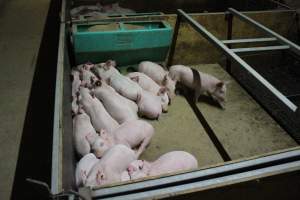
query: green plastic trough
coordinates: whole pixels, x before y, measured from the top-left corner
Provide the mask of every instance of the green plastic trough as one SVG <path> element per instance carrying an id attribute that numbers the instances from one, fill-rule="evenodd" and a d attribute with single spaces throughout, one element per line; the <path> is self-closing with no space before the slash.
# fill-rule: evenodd
<path id="1" fill-rule="evenodd" d="M 76 63 L 79 64 L 89 61 L 97 63 L 98 62 L 103 62 L 109 59 L 113 59 L 116 60 L 119 66 L 130 65 L 136 64 L 145 60 L 157 61 L 155 62 L 165 61 L 172 38 L 172 29 L 170 25 L 164 21 L 139 22 L 120 22 L 104 23 L 82 24 L 74 24 L 72 28 L 72 36 Z"/>

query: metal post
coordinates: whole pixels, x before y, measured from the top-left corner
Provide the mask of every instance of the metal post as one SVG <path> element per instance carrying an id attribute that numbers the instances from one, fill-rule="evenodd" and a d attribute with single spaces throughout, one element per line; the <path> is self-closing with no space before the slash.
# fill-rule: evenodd
<path id="1" fill-rule="evenodd" d="M 173 59 L 176 45 L 177 39 L 178 34 L 181 21 L 181 16 L 177 14 L 177 17 L 174 30 L 172 41 L 170 49 L 168 58 L 167 65 L 166 67 L 169 68 L 173 63 Z"/>
<path id="2" fill-rule="evenodd" d="M 232 40 L 232 31 L 233 19 L 233 15 L 231 13 L 227 12 L 225 16 L 225 20 L 226 19 L 228 23 L 227 24 L 227 40 Z M 226 69 L 229 74 L 231 74 L 231 66 L 232 64 L 231 59 L 227 57 L 226 60 Z M 227 47 L 230 48 L 231 48 L 231 44 L 227 44 Z"/>
<path id="3" fill-rule="evenodd" d="M 241 66 L 259 82 L 271 92 L 284 104 L 291 110 L 294 112 L 296 112 L 298 108 L 296 105 L 287 98 L 264 78 L 258 73 L 248 64 L 241 58 L 218 39 L 212 34 L 208 31 L 205 28 L 186 13 L 183 10 L 179 9 L 177 14 L 182 15 L 182 16 L 194 29 L 209 41 L 216 47 L 220 50 L 228 57 L 234 60 Z M 282 36 L 279 37 L 274 35 L 277 39 L 281 37 Z M 290 40 L 289 43 L 291 43 Z"/>
<path id="4" fill-rule="evenodd" d="M 251 25 L 252 25 L 259 30 L 272 37 L 273 37 L 277 38 L 278 42 L 282 44 L 283 45 L 289 45 L 291 50 L 299 56 L 300 54 L 300 46 L 299 46 L 273 31 L 261 24 L 245 15 L 232 8 L 229 8 L 228 11 L 241 20 Z"/>

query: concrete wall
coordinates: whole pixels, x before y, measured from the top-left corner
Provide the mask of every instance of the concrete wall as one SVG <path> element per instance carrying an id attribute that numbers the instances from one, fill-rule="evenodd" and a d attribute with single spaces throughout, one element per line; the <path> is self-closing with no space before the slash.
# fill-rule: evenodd
<path id="1" fill-rule="evenodd" d="M 175 52 L 174 63 L 190 64 L 207 63 L 214 63 L 218 62 L 224 58 L 217 49 L 213 46 L 204 38 L 199 34 L 192 29 L 190 25 L 183 23 L 180 28 Z M 289 37 L 294 30 L 290 28 L 293 23 L 293 16 L 294 12 L 288 11 L 276 11 L 272 12 L 250 12 L 246 14 L 271 29 L 280 34 L 284 36 Z M 227 24 L 224 13 L 213 13 L 211 14 L 207 14 L 193 15 L 193 18 L 205 27 L 219 39 L 222 40 L 226 39 L 227 35 Z M 243 22 L 239 20 L 234 18 L 233 23 L 233 38 L 245 38 L 262 37 L 263 35 L 258 31 L 254 28 Z M 175 19 L 173 16 L 166 20 L 173 24 L 174 24 Z"/>

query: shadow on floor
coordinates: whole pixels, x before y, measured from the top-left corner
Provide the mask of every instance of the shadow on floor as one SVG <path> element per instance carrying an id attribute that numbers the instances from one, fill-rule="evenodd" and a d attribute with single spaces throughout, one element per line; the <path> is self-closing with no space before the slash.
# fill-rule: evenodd
<path id="1" fill-rule="evenodd" d="M 59 29 L 59 19 L 60 1 L 52 0 L 49 9 L 38 57 L 29 100 L 24 125 L 15 175 L 11 199 L 40 199 L 47 198 L 39 188 L 32 184 L 27 182 L 25 178 L 30 178 L 42 181 L 50 185 L 51 181 L 52 140 L 53 118 L 56 69 Z"/>

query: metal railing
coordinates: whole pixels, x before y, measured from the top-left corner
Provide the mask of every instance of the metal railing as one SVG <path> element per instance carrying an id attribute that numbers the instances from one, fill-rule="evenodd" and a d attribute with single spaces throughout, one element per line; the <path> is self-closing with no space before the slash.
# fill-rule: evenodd
<path id="1" fill-rule="evenodd" d="M 227 13 L 228 27 L 228 35 L 227 40 L 222 41 L 217 38 L 211 33 L 203 26 L 196 21 L 190 16 L 181 9 L 177 10 L 178 14 L 174 30 L 174 34 L 169 56 L 168 63 L 168 67 L 172 64 L 177 38 L 179 28 L 182 20 L 185 20 L 193 29 L 199 33 L 210 42 L 223 53 L 228 57 L 226 69 L 231 74 L 231 63 L 230 59 L 234 60 L 256 79 L 260 83 L 265 87 L 275 96 L 286 106 L 293 112 L 297 112 L 299 108 L 263 77 L 257 72 L 236 53 L 243 52 L 254 52 L 263 51 L 284 50 L 288 49 L 294 52 L 295 54 L 300 55 L 300 47 L 296 44 L 292 42 L 245 15 L 236 10 L 232 8 L 229 8 Z M 265 38 L 236 39 L 232 40 L 232 20 L 234 16 L 247 23 L 253 26 L 257 29 L 265 33 L 269 37 Z M 259 47 L 243 48 L 231 49 L 231 44 L 238 43 L 266 42 L 270 41 L 275 41 L 280 43 L 282 45 L 276 46 L 269 46 Z"/>

